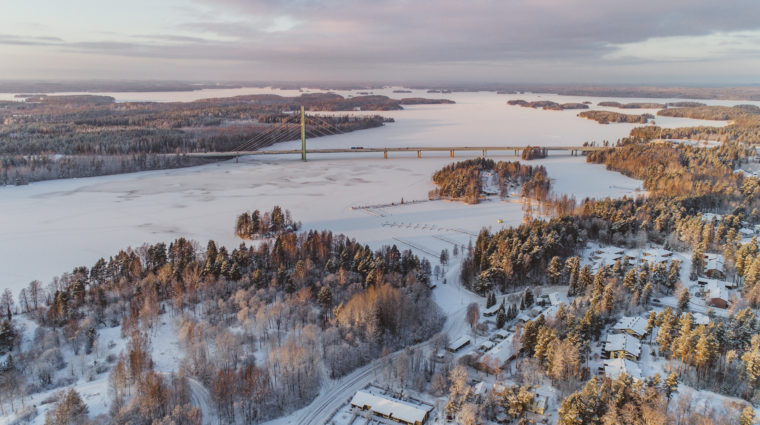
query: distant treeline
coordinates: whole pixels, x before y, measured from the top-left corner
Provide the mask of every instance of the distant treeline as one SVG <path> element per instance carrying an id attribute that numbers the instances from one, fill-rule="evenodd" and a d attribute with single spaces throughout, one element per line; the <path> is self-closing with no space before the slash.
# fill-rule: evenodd
<path id="1" fill-rule="evenodd" d="M 624 109 L 662 109 L 670 107 L 688 107 L 707 106 L 703 103 L 699 102 L 687 101 L 673 102 L 662 104 L 663 103 L 640 102 L 621 103 L 614 101 L 604 101 L 598 103 L 599 106 L 608 107 L 614 107 Z"/>
<path id="2" fill-rule="evenodd" d="M 182 155 L 154 155 L 145 153 L 128 155 L 81 155 L 65 156 L 45 155 L 23 156 L 17 155 L 0 157 L 0 185 L 21 185 L 41 181 L 59 179 L 89 177 L 119 174 L 142 171 L 180 168 L 211 163 L 213 159 L 193 157 Z"/>
<path id="3" fill-rule="evenodd" d="M 753 105 L 717 106 L 696 106 L 677 108 L 671 108 L 660 110 L 657 115 L 662 116 L 692 118 L 695 119 L 718 120 L 730 120 L 750 115 L 756 115 L 760 114 L 760 107 Z"/>

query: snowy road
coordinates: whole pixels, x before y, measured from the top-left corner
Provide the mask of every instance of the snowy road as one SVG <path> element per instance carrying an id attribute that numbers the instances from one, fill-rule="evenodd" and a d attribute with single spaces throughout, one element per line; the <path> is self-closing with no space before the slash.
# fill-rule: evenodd
<path id="1" fill-rule="evenodd" d="M 202 425 L 214 425 L 215 421 L 211 419 L 216 417 L 215 410 L 211 402 L 211 397 L 209 392 L 202 383 L 192 378 L 187 378 L 188 384 L 190 388 L 190 395 L 191 403 L 202 411 Z"/>

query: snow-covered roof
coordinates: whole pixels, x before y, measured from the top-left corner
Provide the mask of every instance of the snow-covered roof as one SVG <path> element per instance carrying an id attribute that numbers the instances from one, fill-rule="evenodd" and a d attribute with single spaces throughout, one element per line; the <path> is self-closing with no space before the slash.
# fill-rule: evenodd
<path id="1" fill-rule="evenodd" d="M 629 354 L 638 357 L 640 354 L 641 348 L 641 344 L 639 340 L 627 334 L 612 334 L 607 337 L 605 345 L 605 351 L 612 352 L 624 351 Z"/>
<path id="2" fill-rule="evenodd" d="M 636 379 L 641 380 L 641 371 L 637 363 L 627 359 L 615 358 L 604 362 L 604 374 L 611 379 L 617 379 L 622 373 Z"/>
<path id="3" fill-rule="evenodd" d="M 553 292 L 553 293 L 548 294 L 551 305 L 554 306 L 558 305 L 563 302 L 563 300 L 559 293 L 560 292 Z"/>
<path id="4" fill-rule="evenodd" d="M 463 336 L 450 343 L 448 348 L 451 350 L 458 350 L 466 345 L 467 345 L 470 341 L 469 337 Z"/>
<path id="5" fill-rule="evenodd" d="M 707 283 L 706 289 L 708 293 L 708 297 L 711 299 L 720 299 L 728 301 L 729 298 L 728 291 L 724 284 L 720 283 L 720 281 L 712 281 Z"/>
<path id="6" fill-rule="evenodd" d="M 375 413 L 388 417 L 398 419 L 408 423 L 424 422 L 425 418 L 432 408 L 432 406 L 418 405 L 413 404 L 396 399 L 381 395 L 377 395 L 365 390 L 360 390 L 354 396 L 351 401 L 351 405 L 363 408 L 367 406 Z"/>
<path id="7" fill-rule="evenodd" d="M 694 324 L 699 325 L 707 325 L 710 323 L 710 319 L 707 315 L 700 313 L 696 312 L 692 314 Z"/>
<path id="8" fill-rule="evenodd" d="M 629 331 L 636 335 L 641 336 L 646 335 L 647 322 L 648 321 L 638 316 L 634 317 L 623 317 L 613 326 L 613 330 L 618 331 Z"/>
<path id="9" fill-rule="evenodd" d="M 503 339 L 504 339 L 510 336 L 510 332 L 504 329 L 500 329 L 496 331 L 495 335 Z"/>
<path id="10" fill-rule="evenodd" d="M 484 350 L 488 350 L 494 347 L 495 346 L 494 342 L 490 341 L 491 340 L 487 340 L 483 342 L 480 347 Z"/>
<path id="11" fill-rule="evenodd" d="M 496 314 L 499 309 L 501 306 L 501 304 L 498 304 L 498 303 L 484 310 L 483 315 L 486 316 L 490 316 Z"/>
<path id="12" fill-rule="evenodd" d="M 514 355 L 513 344 L 513 340 L 514 334 L 503 340 L 498 343 L 486 353 L 490 357 L 493 359 L 497 359 L 499 362 L 503 363 L 507 361 Z"/>
<path id="13" fill-rule="evenodd" d="M 719 254 L 707 253 L 705 256 L 705 270 L 718 270 L 722 271 L 724 264 L 723 256 Z"/>
<path id="14" fill-rule="evenodd" d="M 526 322 L 532 320 L 533 317 L 528 314 L 528 313 L 524 311 L 520 313 L 519 313 L 516 320 Z"/>

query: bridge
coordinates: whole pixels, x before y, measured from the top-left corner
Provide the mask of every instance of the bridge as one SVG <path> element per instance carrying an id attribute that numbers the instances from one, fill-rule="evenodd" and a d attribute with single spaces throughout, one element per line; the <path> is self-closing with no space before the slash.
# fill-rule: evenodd
<path id="1" fill-rule="evenodd" d="M 514 152 L 514 156 L 519 156 L 521 152 L 528 148 L 549 151 L 569 151 L 571 155 L 593 151 L 603 150 L 609 148 L 601 146 L 553 146 L 549 147 L 531 146 L 456 146 L 434 147 L 366 147 L 307 149 L 306 144 L 307 125 L 304 107 L 300 106 L 300 114 L 294 113 L 280 124 L 273 126 L 261 134 L 246 141 L 229 151 L 217 152 L 197 152 L 183 154 L 189 157 L 199 157 L 220 159 L 229 158 L 237 158 L 241 156 L 278 155 L 300 155 L 302 160 L 306 161 L 307 155 L 322 154 L 351 153 L 383 153 L 383 158 L 388 159 L 389 153 L 404 152 L 416 152 L 418 158 L 422 157 L 422 152 L 448 152 L 450 157 L 455 157 L 455 152 L 478 152 L 485 158 L 489 152 Z M 344 134 L 343 130 L 336 128 L 315 115 L 309 115 L 310 119 L 319 123 L 317 127 L 310 127 L 316 134 L 321 136 Z M 285 150 L 262 150 L 260 149 L 276 142 L 296 139 L 300 132 L 301 149 Z M 299 117 L 301 122 L 295 122 Z"/>
<path id="2" fill-rule="evenodd" d="M 479 152 L 482 157 L 486 157 L 489 152 L 514 152 L 514 156 L 519 156 L 521 152 L 530 147 L 526 146 L 451 146 L 447 147 L 365 147 L 310 149 L 276 150 L 262 150 L 215 152 L 190 153 L 184 154 L 189 157 L 201 157 L 221 159 L 253 155 L 259 156 L 270 155 L 301 155 L 304 161 L 307 155 L 322 154 L 351 153 L 383 153 L 384 159 L 388 159 L 389 153 L 406 152 L 416 152 L 418 158 L 422 157 L 422 152 L 448 152 L 450 157 L 455 157 L 455 152 Z M 562 146 L 544 147 L 530 146 L 531 149 L 544 149 L 548 151 L 566 151 L 573 155 L 586 152 L 607 149 L 609 147 L 589 146 Z"/>

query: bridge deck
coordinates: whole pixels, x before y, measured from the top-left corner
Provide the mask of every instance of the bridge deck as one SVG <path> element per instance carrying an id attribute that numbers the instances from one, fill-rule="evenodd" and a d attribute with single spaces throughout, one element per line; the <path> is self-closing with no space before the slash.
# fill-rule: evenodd
<path id="1" fill-rule="evenodd" d="M 366 147 L 353 149 L 349 148 L 339 148 L 307 149 L 305 154 L 356 153 L 384 153 L 387 158 L 387 153 L 392 152 L 417 152 L 418 156 L 423 152 L 448 152 L 453 156 L 453 152 L 464 151 L 473 151 L 480 152 L 485 155 L 490 151 L 513 151 L 517 153 L 527 148 L 526 146 L 457 146 L 455 147 Z M 267 150 L 245 151 L 213 152 L 187 153 L 186 156 L 199 157 L 235 157 L 253 155 L 276 155 L 299 154 L 303 152 L 299 149 L 292 150 Z M 551 147 L 539 147 L 548 151 L 560 151 L 581 152 L 596 151 L 606 149 L 609 147 L 589 146 L 553 146 Z"/>

